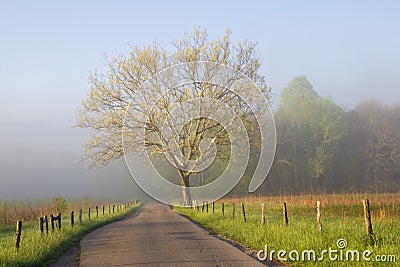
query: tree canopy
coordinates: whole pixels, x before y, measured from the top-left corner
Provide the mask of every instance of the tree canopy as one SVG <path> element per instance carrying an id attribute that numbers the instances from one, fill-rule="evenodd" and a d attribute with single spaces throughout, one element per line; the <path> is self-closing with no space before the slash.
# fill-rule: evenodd
<path id="1" fill-rule="evenodd" d="M 127 153 L 142 153 L 145 149 L 152 158 L 165 158 L 178 172 L 184 200 L 190 200 L 189 183 L 190 175 L 205 169 L 198 166 L 207 163 L 208 159 L 217 156 L 219 164 L 230 165 L 227 157 L 244 138 L 232 139 L 232 134 L 228 131 L 240 131 L 246 129 L 253 147 L 260 142 L 260 130 L 252 130 L 257 119 L 254 115 L 255 110 L 268 109 L 268 104 L 270 91 L 263 76 L 259 74 L 260 60 L 256 52 L 256 44 L 245 40 L 235 44 L 231 43 L 229 30 L 221 37 L 215 40 L 209 40 L 206 32 L 195 28 L 193 32 L 185 35 L 183 39 L 173 42 L 174 51 L 168 52 L 156 43 L 143 48 L 132 46 L 128 56 L 122 55 L 107 61 L 107 70 L 103 72 L 94 71 L 89 75 L 90 89 L 87 98 L 83 100 L 78 120 L 78 126 L 91 129 L 92 137 L 85 147 L 84 158 L 91 160 L 91 166 L 103 166 Z M 227 121 L 225 125 L 218 119 L 208 116 L 217 109 L 222 117 L 229 117 L 232 111 L 241 124 L 235 119 Z M 261 94 L 260 96 L 250 92 L 255 85 Z M 204 99 L 200 103 L 193 99 Z M 178 66 L 178 70 L 170 66 Z M 193 110 L 197 115 L 193 117 Z"/>

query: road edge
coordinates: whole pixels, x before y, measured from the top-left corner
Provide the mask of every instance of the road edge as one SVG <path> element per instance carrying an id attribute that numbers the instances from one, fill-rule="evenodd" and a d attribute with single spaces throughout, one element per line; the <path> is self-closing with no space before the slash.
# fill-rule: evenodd
<path id="1" fill-rule="evenodd" d="M 265 265 L 268 266 L 287 267 L 287 265 L 285 265 L 281 262 L 275 259 L 271 262 L 272 261 L 262 261 L 258 260 L 257 255 L 257 251 L 240 243 L 225 236 L 221 234 L 216 232 L 209 228 L 195 221 L 185 214 L 181 213 L 175 209 L 174 209 L 173 205 L 169 207 L 176 213 L 181 216 L 185 218 L 194 224 L 205 230 L 211 235 L 218 239 L 227 243 L 237 248 L 248 255 L 249 256 L 255 259 Z"/>
<path id="2" fill-rule="evenodd" d="M 87 235 L 100 228 L 115 222 L 121 221 L 130 218 L 138 216 L 142 210 L 142 209 L 145 204 L 145 202 L 141 202 L 136 208 L 132 210 L 132 213 L 129 213 L 125 216 L 120 219 L 101 226 L 89 232 L 79 240 L 79 243 L 73 246 L 68 248 L 62 255 L 53 261 L 48 264 L 49 267 L 76 267 L 80 266 L 80 256 L 81 252 L 80 241 Z"/>

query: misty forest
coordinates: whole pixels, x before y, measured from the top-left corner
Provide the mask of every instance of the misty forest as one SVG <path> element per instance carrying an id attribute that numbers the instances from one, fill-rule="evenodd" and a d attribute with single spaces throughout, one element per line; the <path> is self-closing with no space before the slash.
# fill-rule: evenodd
<path id="1" fill-rule="evenodd" d="M 300 76 L 293 79 L 282 92 L 278 107 L 274 112 L 277 131 L 277 148 L 274 163 L 267 179 L 259 190 L 258 194 L 271 194 L 334 193 L 345 193 L 368 192 L 372 193 L 395 192 L 400 189 L 400 105 L 385 105 L 375 100 L 366 100 L 358 104 L 353 110 L 346 110 L 337 104 L 330 98 L 319 96 L 309 80 L 304 76 Z M 232 193 L 237 194 L 245 193 L 249 179 L 247 175 Z"/>

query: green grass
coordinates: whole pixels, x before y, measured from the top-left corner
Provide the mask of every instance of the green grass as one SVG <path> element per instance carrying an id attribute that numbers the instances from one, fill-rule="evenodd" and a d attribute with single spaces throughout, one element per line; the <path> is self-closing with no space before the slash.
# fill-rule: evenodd
<path id="1" fill-rule="evenodd" d="M 289 266 L 400 266 L 400 199 L 397 194 L 389 204 L 379 200 L 379 196 L 371 202 L 372 219 L 374 235 L 372 244 L 366 233 L 361 200 L 353 201 L 343 195 L 342 200 L 330 201 L 324 200 L 324 196 L 319 196 L 322 203 L 322 215 L 323 233 L 318 232 L 316 220 L 316 202 L 295 197 L 288 202 L 288 208 L 289 226 L 284 225 L 281 199 L 263 199 L 266 203 L 266 224 L 261 226 L 261 202 L 250 200 L 225 200 L 225 216 L 222 216 L 221 207 L 221 202 L 216 203 L 214 215 L 209 206 L 209 213 L 194 210 L 188 208 L 176 207 L 175 209 L 214 232 L 225 236 L 257 251 L 268 245 L 268 251 L 275 250 L 286 250 L 286 259 L 290 250 L 297 250 L 300 254 L 300 260 L 290 261 L 289 259 L 283 263 Z M 342 261 L 330 261 L 327 253 L 322 261 L 318 261 L 321 252 L 330 248 L 338 250 L 336 243 L 341 237 L 347 241 L 347 247 L 342 250 L 344 254 Z M 371 259 L 378 255 L 395 255 L 397 262 L 393 263 L 386 262 L 382 263 L 363 261 L 361 253 L 366 250 L 372 250 Z M 347 250 L 358 250 L 360 254 L 360 261 L 345 261 L 345 254 Z M 316 261 L 301 260 L 301 254 L 303 250 L 316 250 Z M 240 201 L 245 203 L 247 223 L 244 223 L 240 207 Z M 232 217 L 232 202 L 236 202 L 236 213 L 234 221 Z M 278 256 L 275 251 L 274 258 Z"/>
<path id="2" fill-rule="evenodd" d="M 120 219 L 124 217 L 138 209 L 140 205 L 135 205 L 124 210 L 109 214 L 107 210 L 103 216 L 100 211 L 97 219 L 95 212 L 91 212 L 91 219 L 89 222 L 87 214 L 83 213 L 82 220 L 82 224 L 79 225 L 78 214 L 75 214 L 75 226 L 70 226 L 70 216 L 64 216 L 61 230 L 57 229 L 51 233 L 49 222 L 49 235 L 45 234 L 41 235 L 38 228 L 38 222 L 23 222 L 20 250 L 17 253 L 15 249 L 15 227 L 5 227 L 0 230 L 0 266 L 45 266 L 59 257 L 69 248 L 77 245 L 83 236 L 101 226 Z"/>

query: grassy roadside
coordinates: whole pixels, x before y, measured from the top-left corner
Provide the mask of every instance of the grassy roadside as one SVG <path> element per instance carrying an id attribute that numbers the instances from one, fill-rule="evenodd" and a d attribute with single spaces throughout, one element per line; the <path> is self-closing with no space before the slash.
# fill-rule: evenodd
<path id="1" fill-rule="evenodd" d="M 87 219 L 87 214 L 83 214 L 83 220 L 81 225 L 76 221 L 74 226 L 70 225 L 67 219 L 63 224 L 61 230 L 55 229 L 54 233 L 45 234 L 41 236 L 36 222 L 27 222 L 23 227 L 21 238 L 21 246 L 17 254 L 15 250 L 15 235 L 13 231 L 8 233 L 4 232 L 0 238 L 0 266 L 43 266 L 47 265 L 58 258 L 68 249 L 78 244 L 81 239 L 88 233 L 104 225 L 121 219 L 137 211 L 142 205 L 138 204 L 115 213 L 100 215 L 97 217 L 92 215 L 91 221 Z"/>
<path id="2" fill-rule="evenodd" d="M 289 226 L 283 225 L 282 203 L 280 198 L 259 199 L 255 201 L 250 199 L 225 199 L 225 216 L 222 216 L 221 207 L 222 200 L 215 204 L 215 214 L 209 209 L 209 213 L 194 210 L 189 208 L 175 207 L 176 210 L 209 229 L 254 250 L 264 250 L 267 245 L 269 254 L 275 249 L 273 256 L 276 260 L 278 250 L 283 250 L 287 253 L 282 257 L 288 259 L 283 263 L 290 266 L 399 266 L 400 258 L 400 196 L 396 195 L 389 200 L 380 195 L 371 200 L 372 217 L 374 232 L 374 245 L 365 234 L 365 224 L 363 216 L 363 209 L 360 199 L 354 200 L 352 196 L 342 196 L 334 201 L 328 196 L 320 196 L 319 199 L 322 203 L 322 216 L 323 230 L 322 234 L 318 232 L 316 220 L 316 211 L 315 202 L 310 200 L 304 201 L 304 197 L 293 197 L 288 203 Z M 320 261 L 322 250 L 338 250 L 336 259 L 331 261 L 327 252 Z M 266 202 L 266 224 L 261 226 L 261 210 L 260 203 Z M 302 252 L 308 250 L 315 250 L 317 259 L 308 260 L 308 254 L 302 261 Z M 243 222 L 240 206 L 241 202 L 245 203 L 247 223 Z M 299 259 L 290 260 L 289 253 L 292 249 L 299 252 Z M 359 251 L 359 261 L 350 254 L 346 261 L 346 253 L 353 250 Z M 347 245 L 342 249 L 338 248 L 337 243 L 338 239 L 346 239 Z M 371 250 L 370 261 L 363 260 L 362 253 L 367 250 Z M 386 256 L 386 262 L 376 262 L 374 256 Z M 236 203 L 236 217 L 232 220 L 232 203 Z M 396 256 L 396 262 L 388 262 L 388 256 Z M 296 258 L 294 251 L 291 257 Z M 332 258 L 336 255 L 334 252 Z"/>

